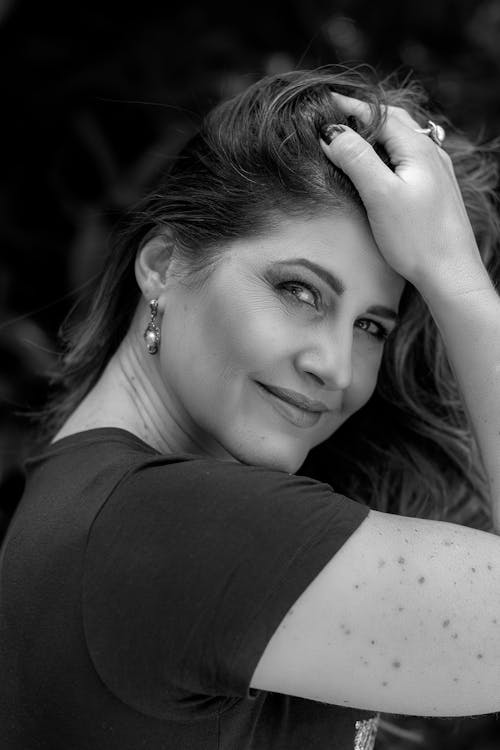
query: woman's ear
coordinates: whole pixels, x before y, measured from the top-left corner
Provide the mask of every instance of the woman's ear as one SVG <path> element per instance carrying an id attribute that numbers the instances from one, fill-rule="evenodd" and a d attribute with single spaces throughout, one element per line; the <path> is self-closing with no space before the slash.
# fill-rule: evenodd
<path id="1" fill-rule="evenodd" d="M 135 263 L 135 274 L 140 289 L 147 299 L 157 298 L 165 288 L 174 252 L 175 246 L 173 235 L 169 230 L 162 229 L 150 232 L 143 241 L 137 253 Z"/>

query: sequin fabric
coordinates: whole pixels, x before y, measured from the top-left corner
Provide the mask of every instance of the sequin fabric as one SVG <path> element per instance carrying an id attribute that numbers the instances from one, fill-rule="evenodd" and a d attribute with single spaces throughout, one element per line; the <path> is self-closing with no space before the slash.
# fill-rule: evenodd
<path id="1" fill-rule="evenodd" d="M 360 721 L 356 721 L 355 726 L 356 733 L 354 743 L 354 750 L 373 750 L 375 743 L 380 716 L 378 713 L 377 715 L 367 720 Z"/>

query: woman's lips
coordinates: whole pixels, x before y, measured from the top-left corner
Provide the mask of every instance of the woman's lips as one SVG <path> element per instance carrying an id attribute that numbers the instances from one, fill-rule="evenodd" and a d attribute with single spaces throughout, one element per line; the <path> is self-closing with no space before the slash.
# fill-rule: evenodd
<path id="1" fill-rule="evenodd" d="M 276 396 L 293 405 L 306 411 L 317 412 L 330 411 L 329 407 L 321 401 L 311 399 L 308 397 L 298 392 L 293 390 L 272 385 L 259 383 L 261 385 Z"/>
<path id="2" fill-rule="evenodd" d="M 279 415 L 286 419 L 295 426 L 303 428 L 310 428 L 316 425 L 319 421 L 322 415 L 323 411 L 311 411 L 303 409 L 281 398 L 277 395 L 269 390 L 263 385 L 257 382 L 260 393 Z"/>

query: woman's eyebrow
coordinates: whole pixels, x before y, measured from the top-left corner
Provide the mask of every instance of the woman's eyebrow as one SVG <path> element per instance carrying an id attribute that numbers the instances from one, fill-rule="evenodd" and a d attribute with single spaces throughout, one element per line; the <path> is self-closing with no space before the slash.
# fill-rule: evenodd
<path id="1" fill-rule="evenodd" d="M 281 261 L 277 261 L 274 265 L 299 265 L 307 268 L 313 272 L 327 284 L 338 296 L 342 296 L 346 288 L 342 280 L 323 267 L 305 258 L 292 258 Z M 369 313 L 397 322 L 399 319 L 398 313 L 392 309 L 382 305 L 373 305 L 367 309 L 367 313 Z"/>

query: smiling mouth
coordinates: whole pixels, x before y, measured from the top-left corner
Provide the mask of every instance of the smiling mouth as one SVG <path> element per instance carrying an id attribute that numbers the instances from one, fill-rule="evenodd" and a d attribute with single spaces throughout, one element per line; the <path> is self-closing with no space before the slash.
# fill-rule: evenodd
<path id="1" fill-rule="evenodd" d="M 275 386 L 270 386 L 256 381 L 259 386 L 274 396 L 287 403 L 303 411 L 314 414 L 320 414 L 327 411 L 330 411 L 326 405 L 321 402 L 311 400 L 299 393 L 285 389 L 279 388 Z"/>
<path id="2" fill-rule="evenodd" d="M 283 398 L 268 387 L 256 381 L 259 391 L 267 403 L 270 404 L 274 411 L 294 426 L 300 428 L 310 428 L 315 426 L 320 420 L 324 412 L 305 409 L 288 400 Z"/>

